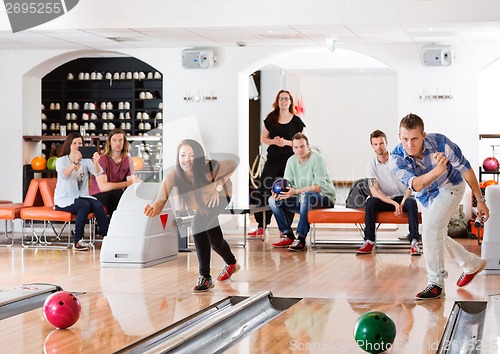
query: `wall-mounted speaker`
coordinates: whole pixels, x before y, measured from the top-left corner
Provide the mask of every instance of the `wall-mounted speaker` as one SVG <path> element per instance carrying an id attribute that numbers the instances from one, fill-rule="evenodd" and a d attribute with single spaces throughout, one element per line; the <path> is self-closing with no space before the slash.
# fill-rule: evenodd
<path id="1" fill-rule="evenodd" d="M 453 53 L 450 47 L 423 47 L 421 54 L 421 60 L 424 65 L 429 66 L 450 66 L 452 62 L 453 57 Z"/>
<path id="2" fill-rule="evenodd" d="M 215 54 L 213 49 L 209 48 L 198 49 L 187 49 L 183 50 L 182 55 L 182 64 L 185 69 L 204 69 L 209 68 L 213 66 L 215 62 Z"/>

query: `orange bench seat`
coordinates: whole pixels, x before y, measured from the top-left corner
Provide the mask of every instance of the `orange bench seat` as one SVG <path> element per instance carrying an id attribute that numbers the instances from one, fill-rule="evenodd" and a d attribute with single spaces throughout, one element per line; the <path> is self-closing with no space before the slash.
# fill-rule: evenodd
<path id="1" fill-rule="evenodd" d="M 365 220 L 365 213 L 364 209 L 360 209 L 342 208 L 340 209 L 332 208 L 326 209 L 315 209 L 308 212 L 308 220 L 310 224 L 323 223 L 345 223 L 364 224 Z M 402 224 L 408 224 L 407 213 L 403 213 L 401 216 L 397 216 L 391 211 L 377 212 L 377 223 Z M 419 213 L 419 223 L 421 223 L 421 216 Z"/>
<path id="2" fill-rule="evenodd" d="M 327 209 L 315 209 L 308 212 L 308 220 L 311 225 L 311 235 L 310 240 L 312 249 L 323 247 L 329 248 L 334 247 L 359 247 L 359 243 L 363 242 L 363 238 L 358 241 L 348 240 L 322 240 L 318 241 L 316 238 L 316 224 L 355 224 L 356 228 L 363 234 L 365 221 L 365 209 L 339 208 L 329 208 Z M 396 216 L 393 211 L 385 211 L 377 213 L 376 223 L 380 226 L 380 224 L 407 224 L 409 219 L 406 212 L 400 216 Z M 392 245 L 392 241 L 387 241 L 377 240 L 377 245 L 386 242 L 388 246 L 393 246 L 399 249 L 402 245 L 400 241 Z M 421 223 L 421 214 L 419 214 L 419 223 Z M 405 242 L 403 246 L 409 246 Z"/>

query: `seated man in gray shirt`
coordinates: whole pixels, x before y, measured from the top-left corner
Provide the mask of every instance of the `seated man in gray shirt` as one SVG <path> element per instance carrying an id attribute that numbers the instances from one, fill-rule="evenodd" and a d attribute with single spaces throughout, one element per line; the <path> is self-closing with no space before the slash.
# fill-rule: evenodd
<path id="1" fill-rule="evenodd" d="M 371 253 L 375 243 L 376 237 L 375 233 L 376 229 L 376 216 L 378 212 L 385 211 L 393 211 L 397 217 L 404 212 L 408 212 L 409 238 L 411 245 L 410 255 L 414 256 L 418 256 L 422 254 L 418 245 L 419 235 L 418 209 L 416 201 L 411 195 L 411 190 L 405 187 L 391 172 L 388 166 L 388 162 L 390 155 L 387 149 L 387 138 L 385 133 L 379 130 L 376 130 L 370 134 L 370 142 L 376 156 L 367 163 L 366 170 L 366 177 L 368 178 L 371 195 L 366 202 L 364 238 L 365 242 L 363 246 L 357 250 L 356 254 L 367 254 Z"/>

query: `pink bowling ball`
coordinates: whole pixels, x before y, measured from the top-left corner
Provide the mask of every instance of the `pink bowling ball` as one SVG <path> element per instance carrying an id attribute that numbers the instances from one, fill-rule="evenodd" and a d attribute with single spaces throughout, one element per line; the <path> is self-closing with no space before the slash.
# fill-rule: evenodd
<path id="1" fill-rule="evenodd" d="M 81 306 L 77 297 L 72 293 L 65 291 L 58 291 L 49 296 L 44 303 L 43 309 L 46 320 L 55 327 L 61 329 L 70 327 L 77 322 L 80 316 Z"/>
<path id="2" fill-rule="evenodd" d="M 494 157 L 487 157 L 483 162 L 483 169 L 486 171 L 498 171 L 499 167 L 499 161 Z"/>

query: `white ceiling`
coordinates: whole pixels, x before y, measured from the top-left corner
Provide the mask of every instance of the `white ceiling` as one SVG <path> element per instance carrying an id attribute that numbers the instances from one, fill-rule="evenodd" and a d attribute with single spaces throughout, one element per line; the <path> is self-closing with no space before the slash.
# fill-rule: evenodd
<path id="1" fill-rule="evenodd" d="M 302 25 L 222 27 L 151 28 L 81 29 L 43 30 L 27 30 L 15 33 L 8 31 L 0 31 L 0 50 L 23 50 L 42 49 L 75 50 L 82 49 L 115 50 L 122 48 L 158 48 L 208 46 L 221 47 L 243 45 L 250 47 L 265 46 L 326 46 L 326 38 L 335 38 L 337 47 L 354 44 L 387 44 L 420 43 L 425 44 L 438 43 L 451 44 L 460 43 L 500 41 L 500 22 L 470 22 L 466 23 L 450 23 L 446 24 L 430 23 L 423 25 L 402 26 L 398 25 L 334 25 L 328 26 Z"/>

